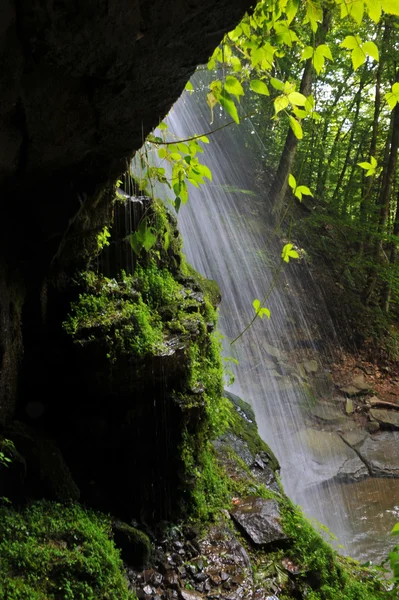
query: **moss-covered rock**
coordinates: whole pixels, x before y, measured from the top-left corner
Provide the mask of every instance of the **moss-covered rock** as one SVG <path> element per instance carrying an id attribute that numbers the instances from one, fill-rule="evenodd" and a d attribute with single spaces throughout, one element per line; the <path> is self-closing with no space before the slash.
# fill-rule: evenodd
<path id="1" fill-rule="evenodd" d="M 137 596 L 128 590 L 122 562 L 111 538 L 111 521 L 109 517 L 86 510 L 77 505 L 66 505 L 48 502 L 38 502 L 19 512 L 11 508 L 0 508 L 0 600 L 43 600 L 74 599 L 81 598 L 87 600 L 134 600 Z"/>
<path id="2" fill-rule="evenodd" d="M 115 521 L 112 526 L 114 540 L 117 547 L 120 549 L 122 558 L 129 566 L 138 567 L 142 567 L 146 565 L 150 559 L 152 547 L 150 540 L 147 535 L 138 529 L 120 521 Z"/>

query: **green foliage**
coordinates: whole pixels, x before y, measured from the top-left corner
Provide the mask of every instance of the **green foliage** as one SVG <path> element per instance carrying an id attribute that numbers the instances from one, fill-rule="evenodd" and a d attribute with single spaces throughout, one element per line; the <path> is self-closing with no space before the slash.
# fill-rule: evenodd
<path id="1" fill-rule="evenodd" d="M 6 467 L 8 467 L 12 461 L 15 452 L 15 448 L 14 444 L 11 440 L 7 439 L 0 440 L 0 464 Z"/>
<path id="2" fill-rule="evenodd" d="M 66 506 L 42 501 L 29 506 L 22 512 L 18 512 L 12 508 L 0 508 L 0 600 L 7 600 L 57 600 L 96 600 L 100 598 L 111 600 L 135 600 L 135 595 L 129 592 L 120 557 L 111 540 L 111 523 L 108 517 L 85 510 L 77 505 Z"/>
<path id="3" fill-rule="evenodd" d="M 102 252 L 101 251 L 104 247 L 109 246 L 109 239 L 111 235 L 107 226 L 104 226 L 104 227 L 101 232 L 97 235 L 97 246 L 98 252 Z"/>

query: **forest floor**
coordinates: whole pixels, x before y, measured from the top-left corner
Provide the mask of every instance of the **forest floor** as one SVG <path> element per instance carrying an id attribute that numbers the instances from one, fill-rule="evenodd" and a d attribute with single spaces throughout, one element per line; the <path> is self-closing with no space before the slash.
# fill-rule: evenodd
<path id="1" fill-rule="evenodd" d="M 337 360 L 330 365 L 332 378 L 336 386 L 340 388 L 350 384 L 354 376 L 363 374 L 366 382 L 370 385 L 374 395 L 380 399 L 387 402 L 399 404 L 399 363 L 393 363 L 375 364 L 366 357 L 361 355 L 355 355 L 347 351 L 341 350 L 340 354 Z"/>

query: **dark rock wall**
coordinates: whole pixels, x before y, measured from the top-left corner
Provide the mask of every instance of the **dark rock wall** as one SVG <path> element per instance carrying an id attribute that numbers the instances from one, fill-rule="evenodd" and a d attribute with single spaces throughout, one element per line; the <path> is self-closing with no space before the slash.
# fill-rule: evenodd
<path id="1" fill-rule="evenodd" d="M 3 0 L 0 9 L 0 386 L 0 424 L 13 415 L 18 390 L 24 395 L 42 392 L 52 384 L 51 365 L 45 352 L 35 383 L 21 379 L 20 364 L 49 346 L 49 338 L 54 345 L 49 354 L 62 353 L 56 332 L 66 303 L 63 284 L 71 273 L 86 260 L 93 236 L 110 217 L 110 198 L 105 187 L 125 169 L 128 159 L 176 100 L 196 65 L 206 60 L 225 32 L 234 26 L 251 3 L 247 0 L 146 0 L 49 0 Z"/>

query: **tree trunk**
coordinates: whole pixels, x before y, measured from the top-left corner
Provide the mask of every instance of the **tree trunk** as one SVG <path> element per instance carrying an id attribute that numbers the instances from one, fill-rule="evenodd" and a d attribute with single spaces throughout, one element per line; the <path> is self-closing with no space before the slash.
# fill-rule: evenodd
<path id="1" fill-rule="evenodd" d="M 283 151 L 281 155 L 278 167 L 271 186 L 271 197 L 274 210 L 278 215 L 281 211 L 288 187 L 288 176 L 292 169 L 294 163 L 298 141 L 290 127 L 288 131 Z M 310 58 L 306 61 L 299 92 L 306 96 L 310 94 L 313 81 L 313 66 Z M 325 10 L 323 16 L 323 22 L 317 32 L 317 40 L 315 46 L 316 47 L 324 42 L 330 25 L 330 15 L 329 11 Z"/>

